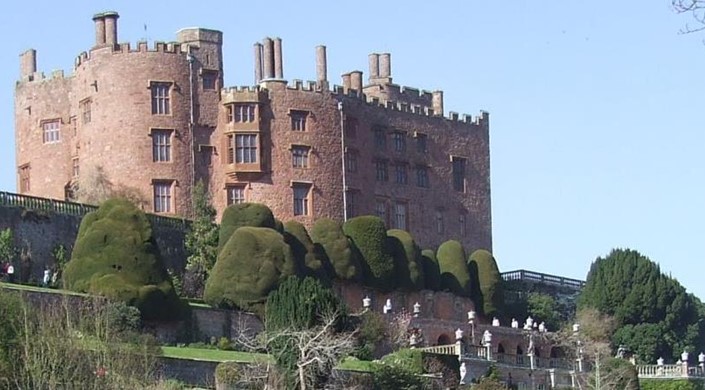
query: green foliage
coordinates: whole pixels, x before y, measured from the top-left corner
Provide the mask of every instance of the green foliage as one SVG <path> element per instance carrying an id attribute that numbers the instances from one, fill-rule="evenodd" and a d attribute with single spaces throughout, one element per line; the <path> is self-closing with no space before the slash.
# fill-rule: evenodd
<path id="1" fill-rule="evenodd" d="M 424 373 L 423 355 L 422 350 L 405 348 L 407 349 L 401 349 L 393 353 L 384 356 L 381 360 L 383 364 L 389 365 L 402 368 L 407 371 L 419 375 Z"/>
<path id="2" fill-rule="evenodd" d="M 360 251 L 365 267 L 364 282 L 370 286 L 374 287 L 387 291 L 397 288 L 396 279 L 396 272 L 394 260 L 389 251 L 385 224 L 379 217 L 373 216 L 360 216 L 348 220 L 343 226 L 343 230 L 347 236 L 351 239 L 355 246 Z"/>
<path id="3" fill-rule="evenodd" d="M 9 261 L 13 261 L 16 251 L 14 244 L 14 236 L 13 232 L 9 227 L 0 231 L 0 262 Z"/>
<path id="4" fill-rule="evenodd" d="M 232 385 L 237 384 L 241 380 L 242 374 L 238 363 L 229 361 L 220 363 L 216 366 L 215 375 L 216 380 L 218 384 Z"/>
<path id="5" fill-rule="evenodd" d="M 483 306 L 483 313 L 488 317 L 493 317 L 498 316 L 503 312 L 504 306 L 504 296 L 502 282 L 503 282 L 496 261 L 491 253 L 486 250 L 481 249 L 473 252 L 468 261 L 471 266 L 474 263 L 477 269 L 477 276 L 481 293 Z"/>
<path id="6" fill-rule="evenodd" d="M 57 270 L 63 270 L 69 260 L 68 256 L 68 252 L 66 248 L 63 244 L 57 244 L 52 248 L 51 253 L 54 259 Z"/>
<path id="7" fill-rule="evenodd" d="M 563 321 L 560 316 L 560 309 L 555 299 L 551 295 L 533 292 L 527 296 L 527 314 L 532 317 L 537 321 L 544 322 L 549 329 L 554 331 L 560 329 Z"/>
<path id="8" fill-rule="evenodd" d="M 381 364 L 375 367 L 373 374 L 374 390 L 388 390 L 392 389 L 399 390 L 424 390 L 424 383 L 421 377 L 417 376 L 412 372 L 401 367 L 391 365 Z"/>
<path id="9" fill-rule="evenodd" d="M 139 308 L 144 319 L 174 319 L 180 317 L 183 307 L 176 294 L 153 238 L 151 227 L 144 213 L 127 200 L 121 199 L 112 199 L 103 203 L 99 209 L 86 215 L 81 223 L 72 256 L 63 274 L 63 281 L 65 288 L 74 291 L 104 296 Z"/>
<path id="10" fill-rule="evenodd" d="M 104 312 L 106 317 L 107 327 L 118 334 L 126 334 L 139 332 L 141 327 L 141 318 L 139 309 L 132 306 L 129 306 L 123 302 L 111 302 L 106 307 Z"/>
<path id="11" fill-rule="evenodd" d="M 617 329 L 612 340 L 613 345 L 624 344 L 631 350 L 637 352 L 641 361 L 651 363 L 661 356 L 668 360 L 674 361 L 685 348 L 692 351 L 705 349 L 705 316 L 702 312 L 702 304 L 697 298 L 690 294 L 675 280 L 661 273 L 659 266 L 637 251 L 625 249 L 615 249 L 606 258 L 599 258 L 592 264 L 585 287 L 578 300 L 578 308 L 592 307 L 615 318 Z"/>
<path id="12" fill-rule="evenodd" d="M 355 357 L 361 360 L 370 361 L 374 359 L 374 353 L 378 345 L 379 345 L 383 342 L 387 328 L 387 324 L 385 318 L 383 318 L 382 314 L 372 311 L 367 311 L 360 316 L 360 323 L 357 340 L 358 346 L 354 354 Z"/>
<path id="13" fill-rule="evenodd" d="M 196 285 L 190 286 L 189 291 L 195 293 L 187 295 L 195 295 L 196 291 L 200 291 L 205 281 L 217 258 L 218 240 L 218 226 L 215 224 L 216 210 L 211 204 L 210 196 L 202 181 L 199 180 L 197 184 L 193 187 L 192 193 L 193 221 L 186 235 L 184 244 L 188 254 L 186 268 L 187 272 L 195 274 L 193 281 Z"/>
<path id="14" fill-rule="evenodd" d="M 332 219 L 326 218 L 322 218 L 316 221 L 311 232 L 313 243 L 322 247 L 324 254 L 334 269 L 335 275 L 338 279 L 354 281 L 359 281 L 362 276 L 362 264 L 348 237 L 344 233 L 340 224 Z"/>
<path id="15" fill-rule="evenodd" d="M 609 358 L 604 362 L 604 366 L 601 375 L 606 378 L 611 382 L 610 388 L 624 390 L 640 390 L 638 375 L 636 368 L 637 367 L 627 360 L 618 358 Z"/>
<path id="16" fill-rule="evenodd" d="M 314 277 L 326 283 L 329 281 L 334 272 L 328 259 L 325 255 L 322 250 L 317 250 L 303 224 L 296 221 L 289 221 L 284 224 L 284 236 L 285 240 L 290 246 L 297 263 L 301 265 L 304 270 L 304 274 L 310 276 Z"/>
<path id="17" fill-rule="evenodd" d="M 21 338 L 21 323 L 20 318 L 22 311 L 22 303 L 18 293 L 4 291 L 0 291 L 0 341 L 0 372 L 0 380 L 4 383 L 15 374 L 12 371 L 12 366 L 15 355 L 13 349 L 19 342 Z"/>
<path id="18" fill-rule="evenodd" d="M 238 228 L 245 226 L 254 227 L 261 227 L 275 229 L 276 226 L 275 219 L 270 209 L 265 205 L 254 203 L 242 203 L 232 205 L 226 208 L 223 213 L 219 234 L 217 254 L 220 254 L 224 247 L 228 242 L 230 238 Z"/>
<path id="19" fill-rule="evenodd" d="M 251 227 L 245 226 L 236 230 L 222 249 L 207 281 L 204 292 L 204 301 L 212 306 L 229 308 L 238 307 L 245 309 L 252 308 L 256 303 L 264 301 L 269 293 L 288 277 L 296 274 L 297 267 L 289 245 L 285 243 L 283 236 L 271 228 Z"/>
<path id="20" fill-rule="evenodd" d="M 424 282 L 425 288 L 433 291 L 437 291 L 441 290 L 441 278 L 439 265 L 434 250 L 426 249 L 421 252 L 421 260 L 424 276 Z"/>
<path id="21" fill-rule="evenodd" d="M 281 329 L 298 330 L 308 329 L 319 324 L 323 316 L 334 315 L 341 320 L 347 314 L 344 304 L 332 290 L 326 287 L 319 281 L 311 277 L 301 278 L 294 276 L 287 279 L 274 291 L 267 297 L 265 322 L 268 332 Z"/>
<path id="22" fill-rule="evenodd" d="M 705 384 L 702 380 L 674 379 L 669 380 L 657 379 L 641 379 L 639 383 L 641 390 L 705 390 Z"/>
<path id="23" fill-rule="evenodd" d="M 397 279 L 400 287 L 414 291 L 420 290 L 424 288 L 424 276 L 420 249 L 410 234 L 404 230 L 392 229 L 387 232 L 390 251 L 395 261 L 395 267 L 397 271 Z"/>
<path id="24" fill-rule="evenodd" d="M 453 239 L 445 242 L 438 248 L 437 255 L 441 277 L 441 288 L 460 296 L 471 297 L 472 291 L 471 279 L 466 262 L 466 255 L 461 243 Z"/>

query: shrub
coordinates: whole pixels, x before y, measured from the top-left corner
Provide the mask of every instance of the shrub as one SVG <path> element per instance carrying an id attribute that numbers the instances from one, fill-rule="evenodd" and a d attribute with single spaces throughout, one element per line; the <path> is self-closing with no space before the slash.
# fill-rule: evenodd
<path id="1" fill-rule="evenodd" d="M 14 244 L 14 236 L 13 232 L 9 227 L 0 231 L 0 262 L 13 261 L 16 251 Z"/>
<path id="2" fill-rule="evenodd" d="M 219 254 L 230 238 L 239 227 L 247 226 L 254 227 L 262 227 L 275 229 L 276 225 L 274 217 L 270 209 L 265 205 L 254 203 L 233 204 L 225 209 L 222 216 L 219 234 L 217 254 Z"/>
<path id="3" fill-rule="evenodd" d="M 375 351 L 379 345 L 383 342 L 387 328 L 387 324 L 382 314 L 372 311 L 367 311 L 360 316 L 360 322 L 359 331 L 357 339 L 358 346 L 354 354 L 358 359 L 370 361 L 374 358 Z"/>
<path id="4" fill-rule="evenodd" d="M 173 319 L 179 317 L 182 313 L 183 306 L 177 296 L 152 235 L 151 227 L 144 213 L 126 199 L 112 199 L 103 203 L 99 209 L 86 215 L 81 223 L 72 255 L 63 274 L 63 286 L 69 290 L 105 296 L 113 300 L 120 301 L 139 308 L 144 319 Z"/>
<path id="5" fill-rule="evenodd" d="M 447 290 L 459 296 L 471 297 L 471 288 L 470 277 L 466 263 L 466 257 L 465 252 L 461 244 L 458 241 L 450 240 L 443 243 L 438 249 L 437 256 L 441 277 L 441 286 L 443 290 Z"/>
<path id="6" fill-rule="evenodd" d="M 434 250 L 426 249 L 421 252 L 421 260 L 424 276 L 424 284 L 426 289 L 437 291 L 441 290 L 441 278 L 439 265 Z"/>
<path id="7" fill-rule="evenodd" d="M 326 283 L 329 281 L 333 273 L 331 264 L 321 251 L 317 251 L 314 244 L 304 226 L 300 223 L 296 221 L 289 221 L 284 224 L 284 236 L 285 240 L 290 246 L 293 254 L 297 262 L 304 271 L 305 275 L 314 277 Z"/>
<path id="8" fill-rule="evenodd" d="M 326 287 L 317 280 L 311 277 L 301 278 L 295 276 L 287 278 L 267 299 L 266 306 L 266 318 L 265 323 L 268 331 L 282 329 L 303 330 L 318 325 L 323 316 L 335 314 L 342 319 L 346 313 L 345 305 L 332 290 Z"/>
<path id="9" fill-rule="evenodd" d="M 219 363 L 216 367 L 215 374 L 215 378 L 217 383 L 223 385 L 233 385 L 238 383 L 241 379 L 242 374 L 240 369 L 238 363 L 229 361 Z"/>
<path id="10" fill-rule="evenodd" d="M 204 301 L 212 306 L 229 308 L 236 307 L 248 309 L 257 303 L 265 300 L 270 291 L 274 290 L 283 280 L 296 273 L 296 265 L 292 254 L 289 245 L 285 243 L 282 235 L 270 228 L 252 227 L 242 227 L 235 232 L 225 245 L 220 253 L 206 284 L 204 292 Z"/>
<path id="11" fill-rule="evenodd" d="M 107 328 L 119 334 L 122 333 L 134 333 L 139 331 L 141 327 L 141 321 L 140 312 L 137 308 L 127 305 L 123 302 L 113 302 L 106 305 L 105 312 L 107 323 Z"/>
<path id="12" fill-rule="evenodd" d="M 358 281 L 362 275 L 362 268 L 360 260 L 349 239 L 344 233 L 339 223 L 328 218 L 323 218 L 316 221 L 311 232 L 311 236 L 315 245 L 322 247 L 324 254 L 333 268 L 337 278 L 344 280 Z"/>
<path id="13" fill-rule="evenodd" d="M 360 253 L 364 262 L 365 269 L 364 278 L 365 284 L 387 291 L 392 290 L 397 287 L 395 275 L 396 271 L 393 257 L 389 252 L 387 240 L 386 229 L 384 223 L 379 217 L 373 216 L 360 216 L 348 220 L 343 226 L 343 230 L 350 238 Z"/>
<path id="14" fill-rule="evenodd" d="M 385 356 L 381 359 L 383 364 L 399 367 L 414 374 L 423 374 L 424 368 L 422 351 L 418 349 L 413 349 L 405 348 Z"/>
<path id="15" fill-rule="evenodd" d="M 407 370 L 401 367 L 382 364 L 379 364 L 373 372 L 374 390 L 387 390 L 391 389 L 406 390 L 424 390 L 424 383 L 422 378 Z"/>
<path id="16" fill-rule="evenodd" d="M 233 350 L 233 346 L 231 340 L 226 337 L 220 337 L 218 340 L 217 345 L 217 349 L 222 350 Z"/>
<path id="17" fill-rule="evenodd" d="M 424 278 L 423 267 L 421 263 L 421 253 L 420 249 L 416 244 L 412 236 L 408 232 L 397 229 L 392 229 L 387 232 L 389 245 L 390 250 L 395 260 L 395 265 L 397 272 L 397 277 L 400 287 L 412 290 L 420 290 L 424 288 Z"/>
<path id="18" fill-rule="evenodd" d="M 483 313 L 488 317 L 493 317 L 498 315 L 504 308 L 504 300 L 502 283 L 502 279 L 495 259 L 489 251 L 480 249 L 473 252 L 469 258 L 468 263 L 472 264 L 474 263 L 477 269 L 477 274 L 483 306 Z"/>

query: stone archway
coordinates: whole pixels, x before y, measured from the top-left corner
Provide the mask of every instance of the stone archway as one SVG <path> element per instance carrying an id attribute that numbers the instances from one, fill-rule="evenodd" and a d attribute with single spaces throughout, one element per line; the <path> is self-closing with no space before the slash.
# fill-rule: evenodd
<path id="1" fill-rule="evenodd" d="M 524 352 L 520 345 L 517 345 L 516 350 L 516 364 L 521 365 L 525 364 L 524 363 Z"/>
<path id="2" fill-rule="evenodd" d="M 497 355 L 496 357 L 497 361 L 501 363 L 506 362 L 507 358 L 505 349 L 502 343 L 500 341 L 497 346 Z"/>
<path id="3" fill-rule="evenodd" d="M 444 333 L 440 335 L 437 340 L 437 345 L 448 345 L 452 344 L 451 339 L 447 334 Z"/>

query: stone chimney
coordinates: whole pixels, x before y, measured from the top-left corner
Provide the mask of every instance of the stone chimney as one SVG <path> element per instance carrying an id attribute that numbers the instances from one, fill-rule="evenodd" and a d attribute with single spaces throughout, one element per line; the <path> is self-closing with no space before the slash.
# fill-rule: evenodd
<path id="1" fill-rule="evenodd" d="M 118 44 L 117 27 L 117 20 L 119 17 L 119 13 L 112 11 L 105 12 L 93 15 L 93 20 L 95 24 L 95 47 L 110 46 L 114 47 Z"/>
<path id="2" fill-rule="evenodd" d="M 324 89 L 328 89 L 327 72 L 327 61 L 326 46 L 322 45 L 316 46 L 316 69 L 317 81 L 319 88 Z"/>

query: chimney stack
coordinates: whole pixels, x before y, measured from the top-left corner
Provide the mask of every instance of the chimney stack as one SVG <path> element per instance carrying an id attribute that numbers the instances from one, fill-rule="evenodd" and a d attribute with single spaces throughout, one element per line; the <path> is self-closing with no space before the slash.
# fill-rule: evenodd
<path id="1" fill-rule="evenodd" d="M 390 53 L 381 53 L 379 59 L 379 78 L 387 78 L 391 79 L 391 58 Z"/>
<path id="2" fill-rule="evenodd" d="M 372 53 L 370 54 L 369 55 L 369 78 L 370 80 L 379 78 L 379 54 L 377 53 Z"/>
<path id="3" fill-rule="evenodd" d="M 274 77 L 277 79 L 283 79 L 283 69 L 282 46 L 282 39 L 278 37 L 274 39 L 273 48 L 274 46 L 274 65 L 275 73 Z"/>
<path id="4" fill-rule="evenodd" d="M 37 69 L 36 56 L 36 50 L 30 49 L 20 55 L 20 74 L 21 80 L 26 81 L 32 81 L 34 73 L 36 73 Z"/>
<path id="5" fill-rule="evenodd" d="M 254 71 L 255 84 L 258 84 L 262 80 L 263 64 L 262 54 L 263 48 L 262 44 L 258 43 L 253 44 L 254 52 L 254 61 L 255 59 L 254 67 Z"/>
<path id="6" fill-rule="evenodd" d="M 317 80 L 318 86 L 322 89 L 328 89 L 327 74 L 327 63 L 326 46 L 322 45 L 316 46 L 316 70 Z"/>
<path id="7" fill-rule="evenodd" d="M 356 91 L 358 95 L 362 93 L 362 72 L 357 70 L 350 72 L 350 88 Z"/>
<path id="8" fill-rule="evenodd" d="M 346 73 L 341 75 L 342 79 L 344 91 L 344 92 L 346 95 L 351 87 L 351 75 L 350 73 Z"/>
<path id="9" fill-rule="evenodd" d="M 444 115 L 443 98 L 443 91 L 437 90 L 439 91 L 433 91 L 432 94 L 432 108 L 435 116 L 442 116 Z"/>
<path id="10" fill-rule="evenodd" d="M 117 43 L 118 40 L 117 35 L 117 20 L 119 17 L 119 13 L 112 11 L 108 11 L 106 12 L 100 13 L 93 15 L 93 20 L 95 23 L 95 34 L 96 38 L 95 47 L 108 46 L 114 47 Z"/>
<path id="11" fill-rule="evenodd" d="M 271 38 L 265 38 L 263 41 L 263 75 L 264 79 L 269 79 L 274 78 L 274 46 L 273 42 Z"/>

